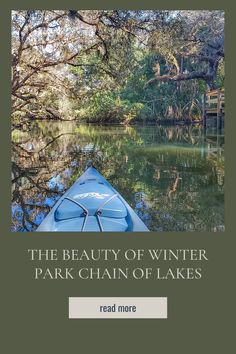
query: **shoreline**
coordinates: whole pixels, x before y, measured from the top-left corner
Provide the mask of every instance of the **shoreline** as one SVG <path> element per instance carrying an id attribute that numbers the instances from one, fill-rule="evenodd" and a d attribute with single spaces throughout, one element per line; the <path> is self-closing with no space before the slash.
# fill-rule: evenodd
<path id="1" fill-rule="evenodd" d="M 147 122 L 137 121 L 132 122 L 129 124 L 125 124 L 121 122 L 107 122 L 95 121 L 91 122 L 87 121 L 82 121 L 78 119 L 63 119 L 59 120 L 53 119 L 45 119 L 37 118 L 32 120 L 30 119 L 26 119 L 23 121 L 18 123 L 20 124 L 31 123 L 39 121 L 40 122 L 61 122 L 61 123 L 65 122 L 78 123 L 82 125 L 89 125 L 110 126 L 131 126 L 129 127 L 136 126 L 183 126 L 196 125 L 198 124 L 203 125 L 203 121 L 202 119 L 193 121 L 191 121 L 187 119 L 183 120 L 173 119 L 169 119 L 165 121 L 160 119 L 161 120 L 153 121 L 145 121 Z"/>

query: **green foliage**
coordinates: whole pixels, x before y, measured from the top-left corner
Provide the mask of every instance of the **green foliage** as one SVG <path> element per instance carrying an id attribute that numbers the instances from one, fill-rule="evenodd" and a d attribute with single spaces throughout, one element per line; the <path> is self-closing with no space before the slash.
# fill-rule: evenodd
<path id="1" fill-rule="evenodd" d="M 134 118 L 138 116 L 143 108 L 143 104 L 138 102 L 133 103 L 128 100 L 122 100 L 117 92 L 113 93 L 105 92 L 107 93 L 97 93 L 91 100 L 88 105 L 78 111 L 78 116 L 83 119 L 89 122 L 102 122 L 100 123 L 109 122 L 114 122 L 127 124 L 131 122 Z"/>
<path id="2" fill-rule="evenodd" d="M 127 75 L 117 80 L 105 74 L 99 68 L 99 61 L 96 67 L 87 69 L 83 72 L 83 76 L 89 89 L 88 92 L 89 99 L 76 111 L 78 119 L 95 122 L 112 122 L 128 124 L 134 121 L 140 121 L 144 122 L 171 119 L 198 119 L 201 117 L 202 101 L 202 95 L 207 91 L 207 86 L 205 80 L 194 80 L 178 82 L 171 81 L 163 82 L 157 82 L 153 85 L 145 85 L 154 76 L 155 63 L 159 61 L 161 73 L 165 72 L 165 63 L 162 55 L 143 50 L 133 48 L 135 58 L 135 62 L 129 70 Z M 217 86 L 222 87 L 224 80 L 223 62 L 219 67 L 217 79 Z M 191 62 L 185 59 L 185 65 L 186 69 L 191 70 Z"/>
<path id="3" fill-rule="evenodd" d="M 223 11 L 172 11 L 146 10 L 138 11 L 116 10 L 88 10 L 80 12 L 74 10 L 69 12 L 60 10 L 52 12 L 45 10 L 30 11 L 20 10 L 12 13 L 12 51 L 13 55 L 12 66 L 12 104 L 13 120 L 15 124 L 24 119 L 74 119 L 105 123 L 110 122 L 128 124 L 136 120 L 153 121 L 170 119 L 197 118 L 201 115 L 201 96 L 210 88 L 222 88 L 224 84 L 224 16 Z"/>

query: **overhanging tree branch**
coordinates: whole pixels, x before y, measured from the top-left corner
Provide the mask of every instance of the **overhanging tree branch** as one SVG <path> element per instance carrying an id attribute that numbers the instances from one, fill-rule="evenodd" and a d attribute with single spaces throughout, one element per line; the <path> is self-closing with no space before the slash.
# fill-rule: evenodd
<path id="1" fill-rule="evenodd" d="M 206 74 L 208 73 L 201 71 L 203 72 L 193 72 L 186 74 L 181 74 L 170 76 L 172 75 L 160 75 L 153 78 L 148 81 L 145 86 L 147 86 L 151 84 L 153 84 L 159 81 L 165 82 L 168 81 L 183 81 L 197 79 L 211 80 L 213 77 L 212 75 Z"/>

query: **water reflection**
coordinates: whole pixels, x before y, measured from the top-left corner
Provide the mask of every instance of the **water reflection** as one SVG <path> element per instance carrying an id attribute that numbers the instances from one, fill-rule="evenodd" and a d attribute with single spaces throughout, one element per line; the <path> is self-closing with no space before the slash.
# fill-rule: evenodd
<path id="1" fill-rule="evenodd" d="M 33 231 L 40 223 L 54 204 L 63 193 L 82 173 L 88 160 L 92 160 L 94 164 L 131 205 L 151 230 L 156 231 L 224 231 L 224 137 L 216 134 L 205 135 L 201 127 L 137 127 L 83 126 L 68 122 L 35 122 L 25 131 L 13 131 L 12 140 L 12 179 L 13 183 L 12 194 L 12 231 Z"/>

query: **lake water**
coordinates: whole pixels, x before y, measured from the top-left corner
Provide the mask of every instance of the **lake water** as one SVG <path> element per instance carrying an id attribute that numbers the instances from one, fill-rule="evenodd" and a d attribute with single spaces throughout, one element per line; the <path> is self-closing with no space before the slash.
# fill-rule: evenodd
<path id="1" fill-rule="evenodd" d="M 12 231 L 34 231 L 58 199 L 82 173 L 89 159 L 107 179 L 122 195 L 134 209 L 151 231 L 224 231 L 224 136 L 212 131 L 204 132 L 201 126 L 156 127 L 152 126 L 142 127 L 135 127 L 80 125 L 73 122 L 47 122 L 37 121 L 22 131 L 14 130 L 12 136 Z"/>

